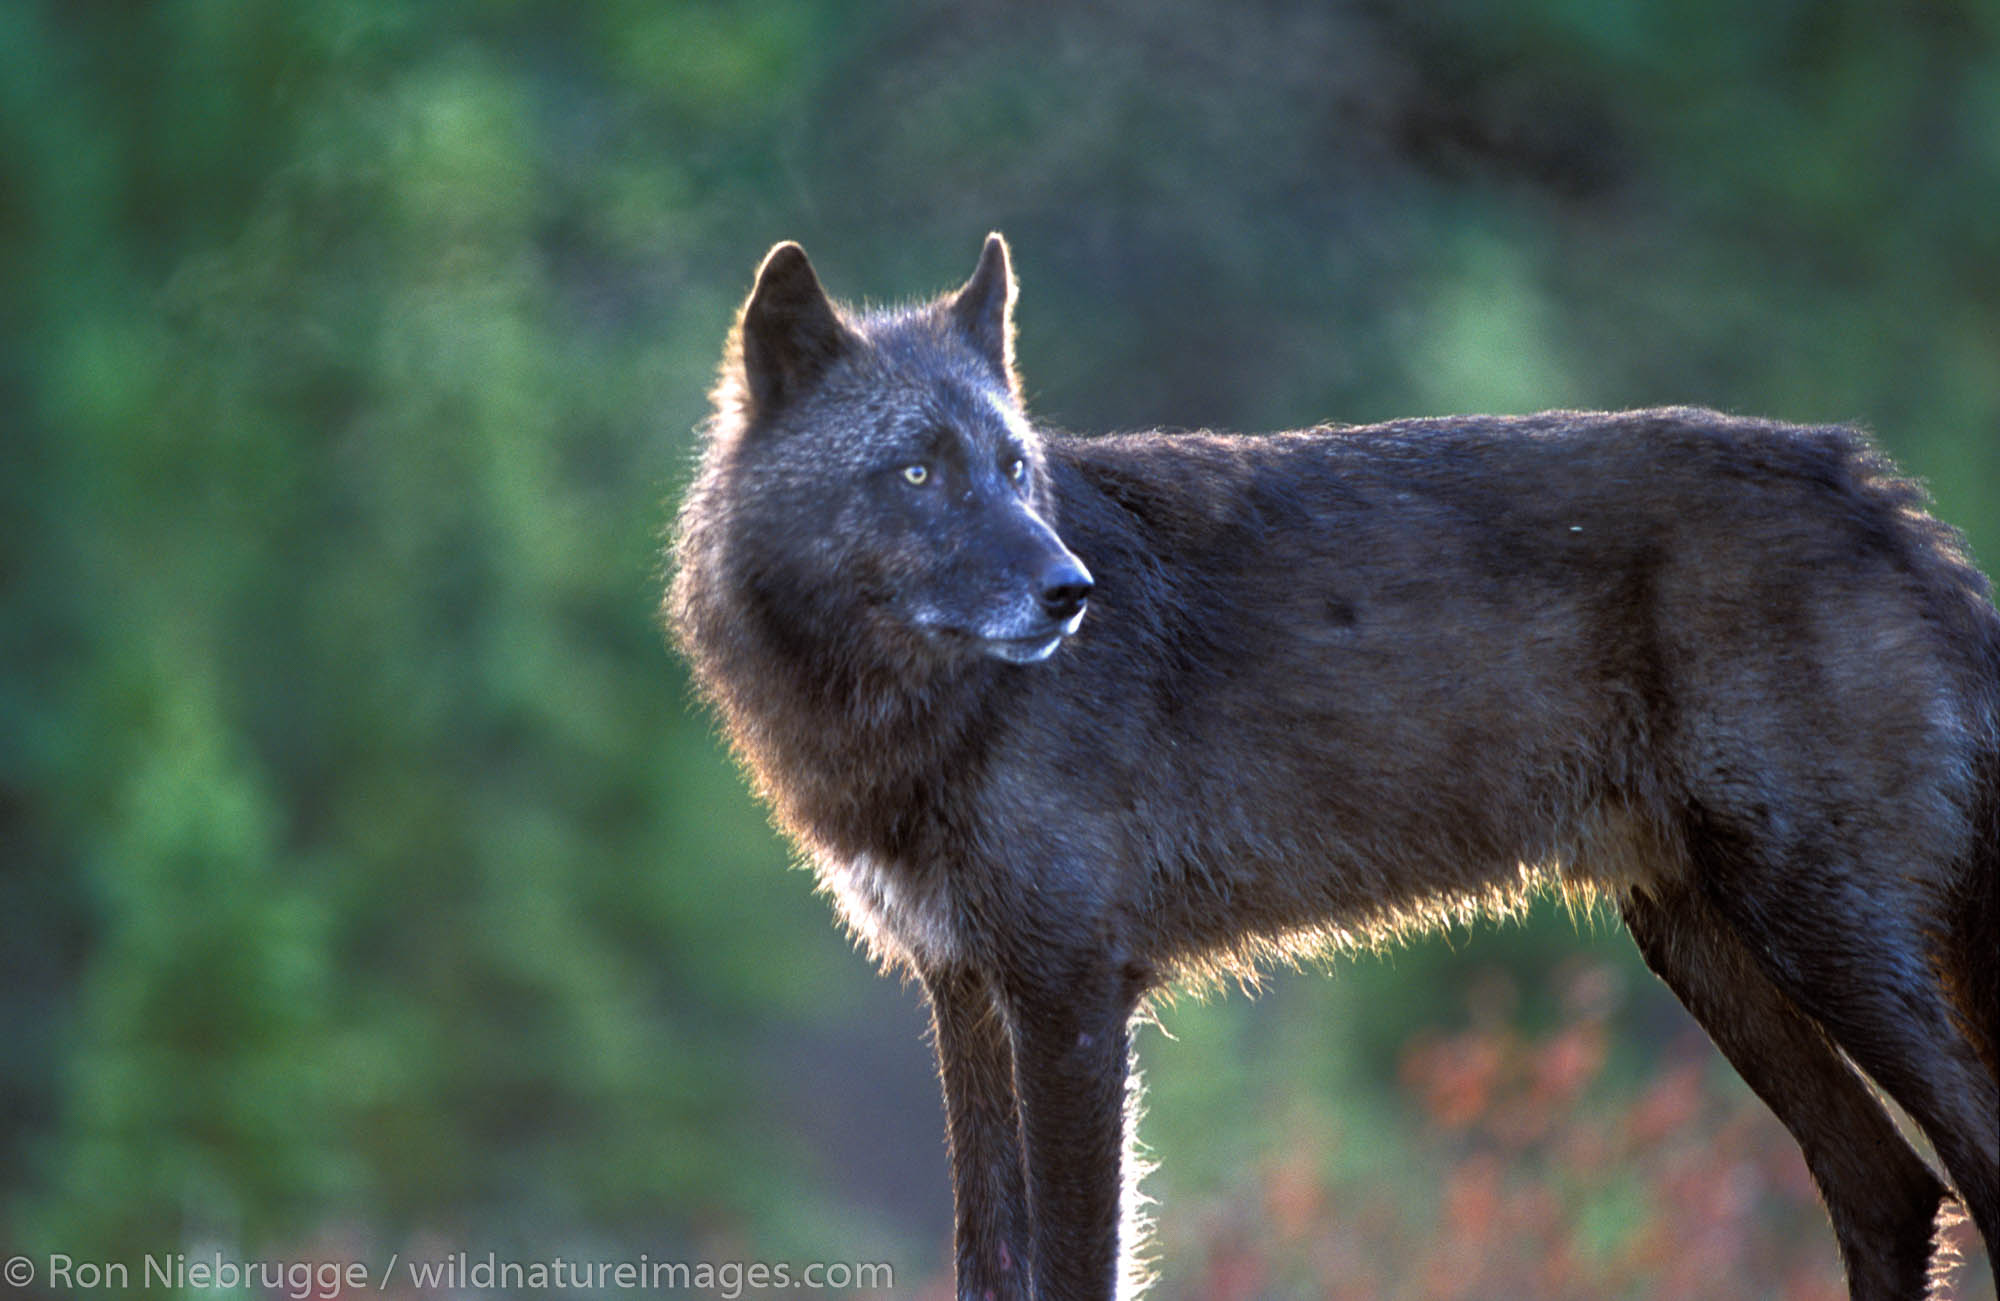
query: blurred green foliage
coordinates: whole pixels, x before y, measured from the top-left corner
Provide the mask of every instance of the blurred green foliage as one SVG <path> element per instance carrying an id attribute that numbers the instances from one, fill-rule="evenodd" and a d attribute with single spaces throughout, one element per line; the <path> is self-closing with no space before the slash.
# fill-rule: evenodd
<path id="1" fill-rule="evenodd" d="M 1023 283 L 1021 353 L 1037 413 L 1081 430 L 1159 424 L 1266 428 L 1454 410 L 1685 402 L 1873 427 L 1992 566 L 2000 534 L 2000 12 L 1988 3 L 1581 3 L 945 5 L 184 0 L 154 5 L 23 3 L 0 6 L 0 909 L 0 1247 L 118 1258 L 210 1240 L 273 1253 L 332 1236 L 552 1253 L 557 1247 L 893 1259 L 911 1282 L 941 1265 L 943 1153 L 910 994 L 888 995 L 838 937 L 715 744 L 654 624 L 659 546 L 731 312 L 771 240 L 804 240 L 836 294 L 878 300 L 955 284 L 990 227 L 1012 236 Z M 1301 1111 L 1335 1114 L 1320 1176 L 1334 1189 L 1426 1127 L 1400 1044 L 1465 1021 L 1463 989 L 1501 978 L 1533 991 L 1586 951 L 1634 979 L 1611 1038 L 1610 1099 L 1635 1096 L 1674 1015 L 1610 937 L 1546 919 L 1341 969 L 1336 981 L 1163 1012 L 1176 1044 L 1146 1036 L 1170 1244 L 1219 1262 L 1233 1249 L 1175 1213 L 1229 1192 Z M 1643 1271 L 1649 1229 L 1614 1200 L 1588 1213 L 1578 1241 Z M 1448 1178 L 1383 1168 L 1384 1196 L 1429 1197 Z M 1223 1288 L 1191 1260 L 1169 1269 L 1168 1289 Z"/>

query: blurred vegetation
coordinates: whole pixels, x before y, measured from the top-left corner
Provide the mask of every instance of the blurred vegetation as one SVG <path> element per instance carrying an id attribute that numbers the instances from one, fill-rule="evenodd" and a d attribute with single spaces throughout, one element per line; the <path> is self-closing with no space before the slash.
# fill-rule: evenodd
<path id="1" fill-rule="evenodd" d="M 117 1260 L 204 1243 L 282 1258 L 422 1251 L 894 1261 L 901 1290 L 939 1287 L 947 1222 L 941 1128 L 913 995 L 880 983 L 836 935 L 710 735 L 654 625 L 659 545 L 729 317 L 771 240 L 802 239 L 836 294 L 880 300 L 956 284 L 989 227 L 1011 235 L 1023 283 L 1021 352 L 1036 412 L 1079 430 L 1159 424 L 1268 428 L 1444 411 L 1681 402 L 1874 427 L 1990 566 L 2000 554 L 2000 14 L 1987 2 L 1384 4 L 927 5 L 183 0 L 146 6 L 43 1 L 0 5 L 0 1250 Z M 1542 916 L 1234 998 L 1169 1008 L 1145 1039 L 1167 1296 L 1581 1296 L 1835 1296 L 1834 1247 L 1787 1143 L 1637 966 L 1616 930 Z"/>

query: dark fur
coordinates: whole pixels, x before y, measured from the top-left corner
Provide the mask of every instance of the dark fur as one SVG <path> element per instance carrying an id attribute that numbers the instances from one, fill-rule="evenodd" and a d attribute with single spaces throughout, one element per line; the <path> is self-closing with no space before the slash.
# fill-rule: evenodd
<path id="1" fill-rule="evenodd" d="M 831 305 L 795 245 L 772 251 L 732 339 L 698 477 L 680 516 L 669 618 L 752 777 L 871 952 L 918 975 L 930 998 L 948 1115 L 961 1297 L 1101 1298 L 1120 1269 L 1129 1019 L 1149 989 L 1517 902 L 1542 883 L 1615 901 L 1647 960 L 1799 1140 L 1827 1204 L 1857 1299 L 1923 1295 L 1939 1213 L 1955 1187 L 1991 1250 L 2000 1227 L 2000 904 L 2000 616 L 1959 541 L 1860 434 L 1682 409 L 1424 420 L 1256 437 L 1145 434 L 1087 439 L 1036 434 L 1017 414 L 1006 246 L 995 236 L 967 287 L 929 306 L 857 316 Z M 1905 1107 L 1937 1148 L 1950 1188 L 1907 1147 L 1849 1061 Z M 1059 627 L 1083 591 L 1077 561 L 1095 580 L 1080 630 Z"/>

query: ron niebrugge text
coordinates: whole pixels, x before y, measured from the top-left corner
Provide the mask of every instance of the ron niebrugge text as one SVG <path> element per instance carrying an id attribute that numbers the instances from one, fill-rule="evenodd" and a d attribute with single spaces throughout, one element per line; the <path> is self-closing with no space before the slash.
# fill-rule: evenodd
<path id="1" fill-rule="evenodd" d="M 477 1256 L 463 1252 L 437 1259 L 403 1262 L 395 1255 L 379 1273 L 360 1262 L 281 1262 L 238 1259 L 219 1252 L 150 1254 L 133 1261 L 80 1260 L 63 1253 L 50 1253 L 41 1272 L 29 1257 L 18 1256 L 6 1263 L 4 1281 L 19 1288 L 35 1283 L 77 1291 L 147 1289 L 257 1291 L 289 1301 L 327 1301 L 356 1292 L 379 1292 L 399 1284 L 426 1291 L 503 1290 L 635 1290 L 699 1293 L 733 1301 L 747 1291 L 820 1290 L 888 1290 L 894 1287 L 893 1267 L 886 1263 L 811 1262 L 807 1263 L 655 1261 L 644 1255 L 628 1261 L 587 1261 L 556 1256 L 543 1260 L 503 1260 L 494 1253 Z"/>

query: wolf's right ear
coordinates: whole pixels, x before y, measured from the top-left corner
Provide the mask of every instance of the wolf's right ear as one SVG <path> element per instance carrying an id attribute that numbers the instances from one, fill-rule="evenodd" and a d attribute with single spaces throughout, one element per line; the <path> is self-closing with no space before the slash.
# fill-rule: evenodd
<path id="1" fill-rule="evenodd" d="M 977 267 L 969 280 L 949 301 L 948 310 L 959 328 L 1006 383 L 1018 401 L 1020 388 L 1014 365 L 1014 336 L 1013 309 L 1017 288 L 1011 269 L 1010 253 L 1005 238 L 996 232 L 988 235 Z"/>
<path id="2" fill-rule="evenodd" d="M 851 338 L 799 245 L 788 241 L 775 245 L 761 264 L 753 290 L 743 310 L 739 326 L 743 382 L 756 411 L 764 412 L 793 399 L 848 347 Z"/>

